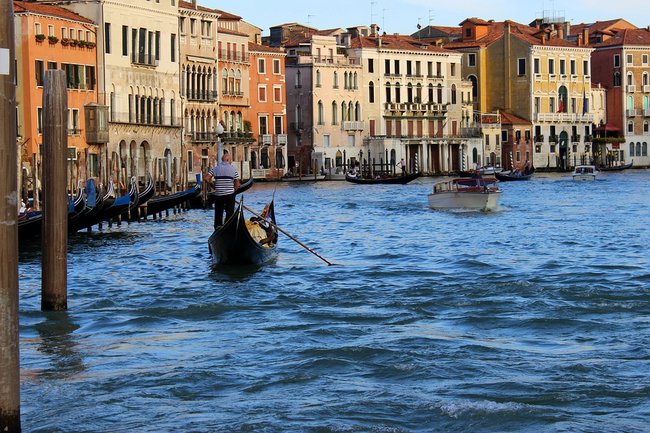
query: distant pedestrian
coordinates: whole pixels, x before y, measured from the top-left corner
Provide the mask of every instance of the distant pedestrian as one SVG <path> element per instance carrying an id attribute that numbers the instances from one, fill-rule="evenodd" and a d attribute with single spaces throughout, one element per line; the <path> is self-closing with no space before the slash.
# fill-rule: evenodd
<path id="1" fill-rule="evenodd" d="M 399 164 L 401 168 L 402 175 L 403 177 L 406 173 L 405 172 L 406 168 L 406 164 L 404 158 L 402 158 L 399 163 Z"/>
<path id="2" fill-rule="evenodd" d="M 222 157 L 222 162 L 210 169 L 205 179 L 209 182 L 214 180 L 215 194 L 216 192 L 214 226 L 216 228 L 223 225 L 223 214 L 225 209 L 226 217 L 226 221 L 234 214 L 235 202 L 235 191 L 240 187 L 240 180 L 239 175 L 232 163 L 230 153 L 224 153 Z"/>

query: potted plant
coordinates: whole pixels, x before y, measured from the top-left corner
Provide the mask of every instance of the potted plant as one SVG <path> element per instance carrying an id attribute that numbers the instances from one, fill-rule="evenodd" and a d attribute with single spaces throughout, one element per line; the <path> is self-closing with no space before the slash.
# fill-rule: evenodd
<path id="1" fill-rule="evenodd" d="M 43 34 L 37 34 L 36 33 L 35 38 L 37 42 L 42 42 L 45 38 L 46 36 Z"/>
<path id="2" fill-rule="evenodd" d="M 56 36 L 52 35 L 48 36 L 48 38 L 49 44 L 56 44 L 59 40 Z"/>
<path id="3" fill-rule="evenodd" d="M 61 40 L 61 44 L 64 46 L 68 46 L 70 43 L 70 39 L 66 38 L 62 38 Z"/>
<path id="4" fill-rule="evenodd" d="M 69 39 L 69 45 L 73 47 L 76 46 L 78 41 L 74 39 Z"/>
<path id="5" fill-rule="evenodd" d="M 97 43 L 93 42 L 87 41 L 86 43 L 86 47 L 89 48 L 95 48 L 96 44 Z"/>
<path id="6" fill-rule="evenodd" d="M 78 46 L 83 47 L 87 46 L 86 45 L 86 41 L 84 40 L 78 40 L 77 42 Z"/>
<path id="7" fill-rule="evenodd" d="M 549 141 L 553 143 L 557 143 L 558 141 L 558 136 L 556 135 L 553 135 L 549 136 Z"/>

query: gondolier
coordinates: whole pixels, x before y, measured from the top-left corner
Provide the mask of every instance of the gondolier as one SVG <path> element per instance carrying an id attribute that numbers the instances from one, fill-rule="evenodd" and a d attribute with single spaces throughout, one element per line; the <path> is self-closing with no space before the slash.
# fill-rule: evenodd
<path id="1" fill-rule="evenodd" d="M 223 212 L 226 211 L 226 221 L 234 214 L 236 189 L 240 186 L 239 174 L 232 165 L 231 161 L 231 157 L 229 153 L 224 153 L 222 157 L 222 161 L 217 165 L 209 170 L 206 179 L 209 182 L 214 180 L 215 194 L 215 210 L 214 227 L 216 228 L 223 225 Z"/>

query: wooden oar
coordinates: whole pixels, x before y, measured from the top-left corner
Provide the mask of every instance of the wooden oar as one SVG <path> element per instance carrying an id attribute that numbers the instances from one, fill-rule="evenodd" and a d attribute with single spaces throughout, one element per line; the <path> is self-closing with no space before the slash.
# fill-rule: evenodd
<path id="1" fill-rule="evenodd" d="M 303 243 L 271 221 L 263 217 L 242 203 L 241 206 L 248 211 L 257 217 L 265 221 L 278 230 L 284 234 L 292 240 L 331 266 L 333 264 L 314 251 L 314 250 Z"/>

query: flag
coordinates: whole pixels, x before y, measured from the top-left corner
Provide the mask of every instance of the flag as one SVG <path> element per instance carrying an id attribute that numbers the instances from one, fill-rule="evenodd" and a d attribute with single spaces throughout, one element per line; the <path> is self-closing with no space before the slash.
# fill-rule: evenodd
<path id="1" fill-rule="evenodd" d="M 587 114 L 589 110 L 588 107 L 588 100 L 586 96 L 586 92 L 587 91 L 583 90 L 583 115 Z"/>
<path id="2" fill-rule="evenodd" d="M 564 111 L 564 101 L 565 100 L 561 99 L 559 101 L 559 106 L 558 113 L 563 113 Z"/>

